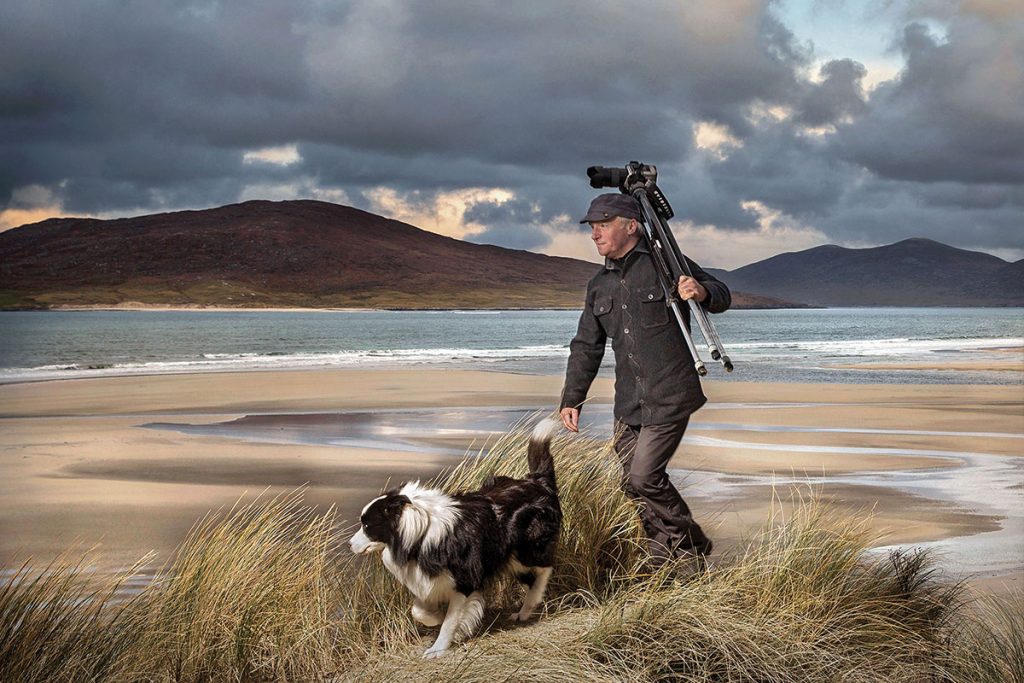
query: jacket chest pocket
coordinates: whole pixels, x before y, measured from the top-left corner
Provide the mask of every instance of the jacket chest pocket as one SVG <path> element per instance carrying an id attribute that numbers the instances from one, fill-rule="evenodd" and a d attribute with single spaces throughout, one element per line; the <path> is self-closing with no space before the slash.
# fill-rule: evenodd
<path id="1" fill-rule="evenodd" d="M 592 312 L 599 323 L 609 337 L 613 337 L 618 334 L 619 324 L 619 317 L 614 310 L 614 302 L 612 296 L 596 296 L 592 305 Z"/>
<path id="2" fill-rule="evenodd" d="M 642 317 L 642 323 L 644 328 L 659 327 L 668 324 L 669 320 L 668 312 L 665 300 L 665 293 L 661 287 L 647 288 L 639 290 L 638 293 L 641 303 Z"/>

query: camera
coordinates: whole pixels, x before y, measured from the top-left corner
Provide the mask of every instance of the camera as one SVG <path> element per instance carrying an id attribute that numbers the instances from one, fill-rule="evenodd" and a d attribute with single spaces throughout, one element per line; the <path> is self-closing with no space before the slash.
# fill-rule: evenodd
<path id="1" fill-rule="evenodd" d="M 673 218 L 674 213 L 667 199 L 656 183 L 658 175 L 655 165 L 646 164 L 636 161 L 630 161 L 624 168 L 599 166 L 592 166 L 587 169 L 587 173 L 590 179 L 590 185 L 594 188 L 616 187 L 624 194 L 628 194 L 638 198 L 638 191 L 645 195 L 656 213 L 666 220 Z"/>
<path id="2" fill-rule="evenodd" d="M 592 166 L 586 169 L 592 188 L 618 187 L 623 193 L 629 193 L 638 186 L 645 186 L 649 183 L 653 184 L 657 179 L 657 170 L 655 166 L 634 161 L 630 161 L 624 168 L 597 166 Z"/>

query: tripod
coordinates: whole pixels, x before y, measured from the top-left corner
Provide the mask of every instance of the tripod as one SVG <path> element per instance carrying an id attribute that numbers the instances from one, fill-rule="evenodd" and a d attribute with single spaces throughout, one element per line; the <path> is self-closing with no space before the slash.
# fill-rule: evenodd
<path id="1" fill-rule="evenodd" d="M 642 223 L 643 233 L 651 253 L 660 284 L 664 290 L 666 303 L 672 311 L 695 363 L 695 369 L 700 376 L 707 375 L 707 370 L 698 353 L 682 312 L 676 285 L 681 276 L 693 277 L 686 258 L 681 251 L 667 222 L 674 214 L 668 201 L 656 183 L 657 171 L 655 166 L 631 161 L 624 168 L 593 166 L 586 170 L 593 188 L 618 187 L 623 194 L 631 195 L 639 203 L 644 219 Z M 721 362 L 727 372 L 732 372 L 733 364 L 725 353 L 716 329 L 702 306 L 692 299 L 687 299 L 691 315 L 697 322 L 712 358 Z"/>

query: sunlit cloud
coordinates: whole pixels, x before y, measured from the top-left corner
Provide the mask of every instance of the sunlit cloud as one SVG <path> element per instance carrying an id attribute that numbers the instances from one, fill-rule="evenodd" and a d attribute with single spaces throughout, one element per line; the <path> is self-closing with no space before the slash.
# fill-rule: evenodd
<path id="1" fill-rule="evenodd" d="M 755 101 L 748 109 L 746 117 L 750 123 L 756 126 L 767 124 L 782 122 L 792 117 L 794 111 L 790 108 L 777 105 L 769 105 L 760 101 Z"/>
<path id="2" fill-rule="evenodd" d="M 31 209 L 7 209 L 0 211 L 0 231 L 4 231 L 19 226 L 42 221 L 50 218 L 63 217 L 64 215 L 59 206 L 46 207 Z"/>
<path id="3" fill-rule="evenodd" d="M 720 160 L 724 160 L 732 150 L 743 146 L 742 141 L 733 136 L 725 126 L 713 122 L 701 121 L 694 125 L 694 140 L 697 147 L 706 151 Z"/>
<path id="4" fill-rule="evenodd" d="M 247 151 L 243 154 L 243 162 L 246 164 L 269 164 L 281 166 L 288 166 L 298 163 L 302 158 L 295 144 L 272 147 L 267 147 L 255 150 Z"/>
<path id="5" fill-rule="evenodd" d="M 878 60 L 864 63 L 867 72 L 862 82 L 865 92 L 870 93 L 876 89 L 880 84 L 891 81 L 897 77 L 902 67 L 902 63 L 897 60 Z"/>
<path id="6" fill-rule="evenodd" d="M 62 206 L 54 191 L 47 187 L 37 184 L 32 184 L 17 188 L 13 191 L 11 201 L 8 207 L 0 211 L 0 232 L 19 226 L 39 222 L 47 219 L 66 216 Z"/>
<path id="7" fill-rule="evenodd" d="M 796 129 L 796 132 L 804 136 L 816 138 L 822 138 L 836 132 L 836 127 L 830 124 L 819 126 L 804 126 Z"/>
<path id="8" fill-rule="evenodd" d="M 983 18 L 998 20 L 1024 17 L 1024 5 L 1008 0 L 962 0 L 959 7 L 963 10 Z"/>
<path id="9" fill-rule="evenodd" d="M 487 226 L 466 220 L 466 213 L 473 206 L 482 202 L 501 204 L 514 198 L 514 194 L 506 189 L 496 188 L 467 188 L 430 194 L 417 191 L 402 193 L 388 187 L 377 187 L 362 193 L 371 202 L 370 211 L 440 234 L 460 239 L 482 232 Z"/>
<path id="10" fill-rule="evenodd" d="M 550 239 L 550 243 L 539 251 L 547 255 L 566 257 L 599 263 L 603 262 L 603 258 L 598 254 L 590 237 L 589 228 L 583 230 L 575 218 L 563 213 L 541 227 L 543 231 Z"/>

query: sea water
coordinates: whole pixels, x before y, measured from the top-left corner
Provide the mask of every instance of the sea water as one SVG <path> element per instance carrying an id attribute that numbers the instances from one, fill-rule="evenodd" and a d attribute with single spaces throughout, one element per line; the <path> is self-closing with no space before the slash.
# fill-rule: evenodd
<path id="1" fill-rule="evenodd" d="M 569 310 L 506 310 L 490 311 L 82 311 L 0 312 L 0 382 L 132 374 L 345 367 L 389 367 L 436 366 L 544 374 L 562 374 L 580 312 Z M 709 357 L 695 329 L 695 339 L 709 369 L 708 379 L 785 382 L 1022 384 L 1024 375 L 1024 309 L 912 308 L 834 308 L 791 310 L 737 310 L 710 317 L 737 369 L 729 375 Z M 871 369 L 870 364 L 942 366 L 978 362 L 977 370 L 911 369 Z M 601 374 L 613 373 L 613 356 L 608 347 Z"/>

